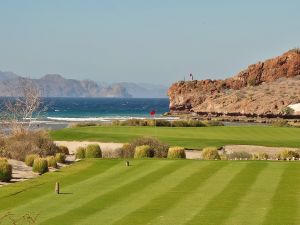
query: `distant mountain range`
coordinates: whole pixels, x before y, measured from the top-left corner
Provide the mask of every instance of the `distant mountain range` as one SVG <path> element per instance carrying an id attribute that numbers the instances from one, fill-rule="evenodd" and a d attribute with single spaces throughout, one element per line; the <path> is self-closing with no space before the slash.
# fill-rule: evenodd
<path id="1" fill-rule="evenodd" d="M 161 86 L 160 85 L 144 84 L 131 83 L 127 82 L 109 84 L 109 85 L 100 84 L 94 81 L 88 80 L 83 80 L 67 79 L 62 76 L 58 74 L 48 74 L 38 79 L 25 78 L 16 74 L 12 72 L 4 72 L 0 71 L 0 96 L 14 96 L 20 93 L 18 90 L 23 81 L 29 80 L 35 84 L 39 88 L 41 92 L 43 97 L 108 97 L 131 98 L 129 97 L 138 98 L 163 98 L 167 97 L 167 87 Z"/>

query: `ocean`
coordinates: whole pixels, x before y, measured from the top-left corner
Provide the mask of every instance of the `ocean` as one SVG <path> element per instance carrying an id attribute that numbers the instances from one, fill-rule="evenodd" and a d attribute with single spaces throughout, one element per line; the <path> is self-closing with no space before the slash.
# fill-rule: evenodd
<path id="1" fill-rule="evenodd" d="M 169 111 L 169 99 L 165 98 L 161 99 L 155 98 L 151 99 L 135 98 L 43 98 L 43 104 L 47 109 L 38 120 L 55 121 L 77 122 L 92 121 L 106 122 L 116 120 L 123 120 L 133 118 L 150 118 L 150 112 L 154 109 L 156 113 L 155 118 L 161 118 L 162 114 Z"/>

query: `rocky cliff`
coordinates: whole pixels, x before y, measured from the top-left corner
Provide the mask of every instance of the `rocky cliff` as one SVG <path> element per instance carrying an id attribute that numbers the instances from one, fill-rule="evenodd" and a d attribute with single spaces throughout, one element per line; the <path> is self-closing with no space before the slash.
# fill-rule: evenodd
<path id="1" fill-rule="evenodd" d="M 281 115 L 286 113 L 286 107 L 291 104 L 300 103 L 300 49 L 293 49 L 278 57 L 254 64 L 232 77 L 224 80 L 208 80 L 180 81 L 174 84 L 169 88 L 168 93 L 170 100 L 170 113 L 189 113 L 231 115 L 257 115 L 261 116 L 274 115 Z"/>

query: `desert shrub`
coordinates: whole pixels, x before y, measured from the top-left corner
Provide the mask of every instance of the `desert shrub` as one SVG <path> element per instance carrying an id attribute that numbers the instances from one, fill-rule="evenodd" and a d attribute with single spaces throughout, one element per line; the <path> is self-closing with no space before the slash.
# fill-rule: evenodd
<path id="1" fill-rule="evenodd" d="M 64 153 L 65 155 L 69 155 L 69 151 L 68 147 L 64 146 L 60 146 L 59 145 L 58 150 L 60 153 Z"/>
<path id="2" fill-rule="evenodd" d="M 299 158 L 299 154 L 298 156 L 297 152 L 290 150 L 283 150 L 278 154 L 278 158 L 282 160 L 289 160 L 293 158 L 293 157 L 295 158 Z"/>
<path id="3" fill-rule="evenodd" d="M 256 84 L 256 77 L 249 77 L 247 81 L 248 86 L 255 86 Z"/>
<path id="4" fill-rule="evenodd" d="M 144 126 L 148 125 L 145 123 L 147 122 L 139 119 L 130 119 L 128 120 L 127 120 L 120 122 L 120 125 L 125 126 Z"/>
<path id="5" fill-rule="evenodd" d="M 246 152 L 233 152 L 228 154 L 227 155 L 227 159 L 231 160 L 236 159 L 247 159 L 247 160 L 252 158 L 252 155 L 250 153 Z"/>
<path id="6" fill-rule="evenodd" d="M 56 159 L 54 156 L 49 156 L 46 158 L 48 163 L 48 167 L 58 168 L 56 167 L 58 167 Z"/>
<path id="7" fill-rule="evenodd" d="M 132 145 L 128 143 L 126 143 L 119 149 L 121 157 L 124 158 L 132 158 L 134 157 L 134 153 L 135 147 Z"/>
<path id="8" fill-rule="evenodd" d="M 0 181 L 5 182 L 7 182 L 11 180 L 12 176 L 12 167 L 8 162 L 4 160 L 0 160 Z"/>
<path id="9" fill-rule="evenodd" d="M 10 154 L 9 153 L 5 148 L 1 146 L 0 149 L 0 157 L 10 158 Z"/>
<path id="10" fill-rule="evenodd" d="M 148 145 L 143 145 L 141 146 L 137 146 L 135 149 L 134 159 L 135 158 L 147 158 L 151 157 L 151 147 Z"/>
<path id="11" fill-rule="evenodd" d="M 76 151 L 75 155 L 76 159 L 81 159 L 85 158 L 85 153 L 86 149 L 83 147 L 78 147 L 76 150 Z"/>
<path id="12" fill-rule="evenodd" d="M 208 148 L 204 148 L 202 151 L 202 158 L 205 160 L 220 160 L 220 156 L 218 152 L 218 149 L 215 147 L 206 147 Z"/>
<path id="13" fill-rule="evenodd" d="M 67 156 L 63 153 L 56 153 L 55 156 L 56 162 L 59 163 L 65 163 L 66 157 Z"/>
<path id="14" fill-rule="evenodd" d="M 101 158 L 102 156 L 102 154 L 100 146 L 97 144 L 90 144 L 86 147 L 86 151 L 85 156 L 87 158 Z"/>
<path id="15" fill-rule="evenodd" d="M 269 156 L 267 153 L 259 152 L 261 153 L 257 153 L 253 154 L 253 159 L 260 160 L 266 160 L 270 157 Z"/>
<path id="16" fill-rule="evenodd" d="M 6 137 L 5 144 L 4 148 L 9 157 L 17 160 L 24 161 L 26 156 L 30 154 L 38 154 L 42 156 L 53 155 L 58 152 L 58 148 L 50 137 L 46 131 L 21 131 L 23 132 L 14 133 Z"/>
<path id="17" fill-rule="evenodd" d="M 167 127 L 196 127 L 215 126 L 219 126 L 223 125 L 221 122 L 217 121 L 209 121 L 203 122 L 199 120 L 178 120 L 170 121 L 162 119 L 156 119 L 158 120 L 150 119 L 147 120 L 143 119 L 128 119 L 130 120 L 120 121 L 114 121 L 113 120 L 112 125 L 117 126 L 148 126 Z"/>
<path id="18" fill-rule="evenodd" d="M 285 115 L 293 115 L 295 111 L 293 111 L 295 110 L 288 106 L 286 107 L 284 107 L 281 111 L 282 114 Z"/>
<path id="19" fill-rule="evenodd" d="M 159 126 L 164 127 L 170 127 L 171 126 L 171 122 L 166 120 L 156 120 L 154 124 L 154 126 L 156 122 L 156 126 L 161 127 Z"/>
<path id="20" fill-rule="evenodd" d="M 209 127 L 214 126 L 223 126 L 225 125 L 221 122 L 216 120 L 208 120 L 203 122 L 205 126 Z"/>
<path id="21" fill-rule="evenodd" d="M 48 163 L 46 159 L 42 158 L 36 158 L 34 161 L 32 169 L 34 173 L 35 172 L 36 172 L 40 174 L 44 174 L 44 173 L 48 172 Z"/>
<path id="22" fill-rule="evenodd" d="M 95 123 L 90 122 L 86 122 L 84 123 L 75 123 L 70 125 L 70 127 L 72 127 L 76 128 L 77 126 L 77 128 L 84 127 L 95 126 L 100 125 Z"/>
<path id="23" fill-rule="evenodd" d="M 292 49 L 291 50 L 291 51 L 296 53 L 299 54 L 300 54 L 300 48 L 294 48 Z"/>
<path id="24" fill-rule="evenodd" d="M 168 154 L 168 158 L 172 159 L 185 158 L 186 158 L 185 149 L 182 147 L 171 147 L 170 149 L 169 147 Z"/>
<path id="25" fill-rule="evenodd" d="M 289 126 L 288 121 L 283 119 L 277 119 L 279 120 L 272 121 L 272 126 L 280 127 L 284 127 Z"/>
<path id="26" fill-rule="evenodd" d="M 188 127 L 189 126 L 188 121 L 184 120 L 176 120 L 172 122 L 172 126 L 175 127 Z"/>
<path id="27" fill-rule="evenodd" d="M 39 155 L 37 154 L 30 154 L 26 156 L 25 159 L 25 164 L 28 166 L 32 167 L 33 165 L 34 160 L 37 158 L 39 158 Z"/>
<path id="28" fill-rule="evenodd" d="M 151 150 L 150 151 L 150 157 L 162 158 L 166 158 L 168 153 L 169 145 L 163 143 L 159 140 L 155 138 L 151 137 L 140 137 L 135 139 L 130 143 L 131 149 L 132 147 L 134 152 L 135 148 L 135 147 L 143 145 L 149 145 Z"/>
<path id="29" fill-rule="evenodd" d="M 7 158 L 1 157 L 0 158 L 0 162 L 8 162 Z"/>
<path id="30" fill-rule="evenodd" d="M 207 125 L 202 122 L 203 121 L 195 120 L 189 120 L 188 122 L 188 126 L 191 127 L 204 127 Z"/>
<path id="31" fill-rule="evenodd" d="M 296 149 L 295 151 L 296 155 L 297 153 L 300 158 L 300 149 Z"/>

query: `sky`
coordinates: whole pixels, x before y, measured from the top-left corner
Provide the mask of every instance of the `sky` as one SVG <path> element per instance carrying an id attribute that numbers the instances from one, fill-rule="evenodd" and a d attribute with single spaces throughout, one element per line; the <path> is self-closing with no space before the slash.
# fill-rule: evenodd
<path id="1" fill-rule="evenodd" d="M 193 73 L 195 79 L 216 79 L 228 77 L 236 74 L 250 64 L 279 55 L 292 48 L 300 46 L 300 0 L 174 0 L 74 0 L 70 1 L 52 0 L 0 0 L 0 71 L 12 71 L 20 75 L 35 78 L 41 77 L 45 74 L 62 74 L 65 78 L 86 79 L 109 83 L 116 82 L 138 82 L 168 85 L 176 81 L 185 79 L 189 73 Z"/>

